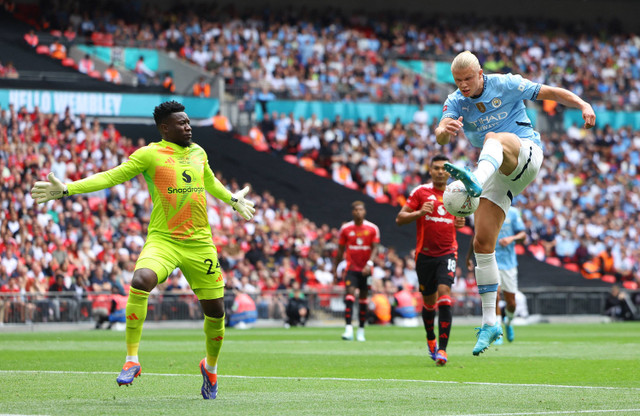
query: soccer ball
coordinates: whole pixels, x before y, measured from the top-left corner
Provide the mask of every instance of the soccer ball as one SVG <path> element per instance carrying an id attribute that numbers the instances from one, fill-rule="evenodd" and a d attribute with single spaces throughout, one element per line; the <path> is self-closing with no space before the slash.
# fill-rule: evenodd
<path id="1" fill-rule="evenodd" d="M 446 187 L 443 197 L 443 203 L 446 210 L 453 215 L 457 217 L 466 217 L 474 213 L 478 206 L 479 202 L 479 197 L 473 197 L 468 194 L 463 183 L 459 179 Z"/>

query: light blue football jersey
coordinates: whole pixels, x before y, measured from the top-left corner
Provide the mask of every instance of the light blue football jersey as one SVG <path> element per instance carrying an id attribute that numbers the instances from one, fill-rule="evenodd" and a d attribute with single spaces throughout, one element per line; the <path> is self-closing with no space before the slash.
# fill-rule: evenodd
<path id="1" fill-rule="evenodd" d="M 528 138 L 541 147 L 540 134 L 534 130 L 531 121 L 527 115 L 523 99 L 536 100 L 541 84 L 535 83 L 519 75 L 507 74 L 484 75 L 484 90 L 478 98 L 464 97 L 459 89 L 449 95 L 445 102 L 441 119 L 448 118 L 458 119 L 462 115 L 464 133 L 474 147 L 482 148 L 486 132 L 506 132 L 513 133 L 522 138 Z"/>
<path id="2" fill-rule="evenodd" d="M 526 229 L 520 213 L 518 209 L 510 207 L 505 218 L 505 220 L 499 232 L 498 241 L 503 238 L 512 236 Z M 501 246 L 498 242 L 496 245 L 495 252 L 498 269 L 503 270 L 511 269 L 517 267 L 517 257 L 515 251 L 515 241 L 505 247 Z"/>

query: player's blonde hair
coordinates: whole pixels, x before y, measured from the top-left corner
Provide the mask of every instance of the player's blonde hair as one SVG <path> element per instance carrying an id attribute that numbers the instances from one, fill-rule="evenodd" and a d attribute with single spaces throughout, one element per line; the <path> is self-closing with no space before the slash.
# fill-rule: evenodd
<path id="1" fill-rule="evenodd" d="M 455 71 L 462 70 L 469 68 L 480 70 L 481 68 L 478 58 L 470 51 L 467 50 L 460 53 L 456 56 L 452 62 L 451 67 L 451 71 Z"/>

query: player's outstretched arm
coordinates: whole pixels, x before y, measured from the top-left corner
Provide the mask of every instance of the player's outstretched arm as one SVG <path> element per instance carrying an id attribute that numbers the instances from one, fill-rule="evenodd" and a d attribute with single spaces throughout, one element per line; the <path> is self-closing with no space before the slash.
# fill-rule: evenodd
<path id="1" fill-rule="evenodd" d="M 588 129 L 595 126 L 596 116 L 594 111 L 591 105 L 572 92 L 563 88 L 549 86 L 542 84 L 537 97 L 538 100 L 552 100 L 569 107 L 579 109 L 582 111 L 582 116 L 585 122 L 584 127 Z"/>
<path id="2" fill-rule="evenodd" d="M 246 220 L 250 220 L 254 217 L 255 210 L 253 201 L 246 199 L 245 196 L 249 191 L 250 187 L 246 185 L 243 189 L 233 194 L 232 195 L 229 204 L 235 210 Z"/>
<path id="3" fill-rule="evenodd" d="M 56 177 L 52 171 L 47 176 L 48 181 L 37 181 L 31 190 L 31 197 L 39 204 L 52 200 L 59 199 L 68 194 L 67 186 Z"/>

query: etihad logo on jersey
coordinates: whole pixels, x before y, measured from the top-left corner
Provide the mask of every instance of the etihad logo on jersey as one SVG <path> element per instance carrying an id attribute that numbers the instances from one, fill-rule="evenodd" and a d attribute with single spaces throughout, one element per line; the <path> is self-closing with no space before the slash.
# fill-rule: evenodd
<path id="1" fill-rule="evenodd" d="M 184 187 L 182 188 L 170 187 L 168 188 L 167 189 L 167 193 L 170 194 L 177 194 L 196 193 L 204 193 L 206 188 L 202 187 Z"/>
<path id="2" fill-rule="evenodd" d="M 501 121 L 508 117 L 508 112 L 504 111 L 506 112 L 501 112 L 496 114 L 492 114 L 485 116 L 479 118 L 474 121 L 468 121 L 468 123 L 474 126 L 478 130 L 485 130 L 492 127 L 496 125 Z"/>

